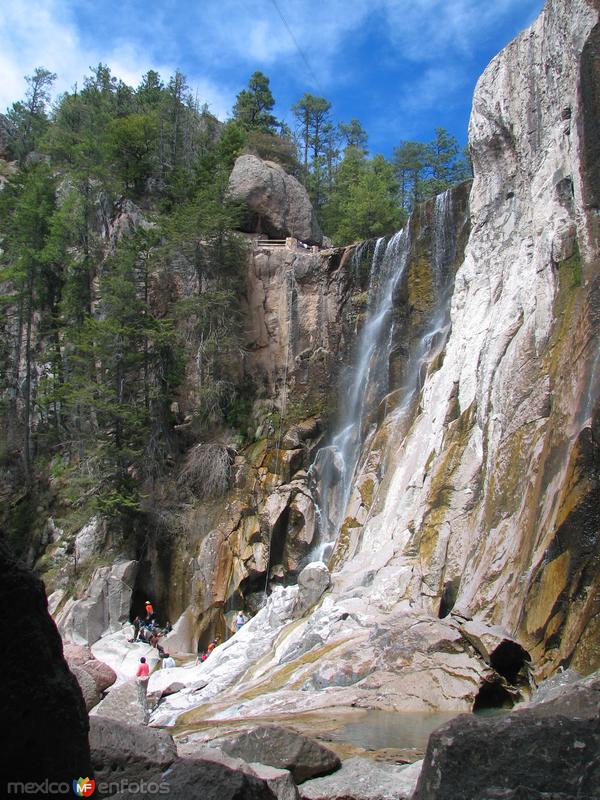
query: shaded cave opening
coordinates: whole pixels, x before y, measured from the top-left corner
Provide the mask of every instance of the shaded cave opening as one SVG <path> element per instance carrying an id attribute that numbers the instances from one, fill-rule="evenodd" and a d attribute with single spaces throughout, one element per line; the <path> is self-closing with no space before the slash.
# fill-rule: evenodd
<path id="1" fill-rule="evenodd" d="M 473 713 L 477 713 L 488 712 L 494 710 L 507 710 L 513 707 L 516 699 L 514 691 L 505 685 L 505 682 L 499 677 L 495 680 L 485 680 L 482 684 L 476 697 L 472 709 Z"/>
<path id="2" fill-rule="evenodd" d="M 442 592 L 438 613 L 438 618 L 444 618 L 448 616 L 455 606 L 460 585 L 460 577 L 456 577 L 451 580 L 445 582 Z"/>
<path id="3" fill-rule="evenodd" d="M 530 661 L 530 655 L 521 645 L 513 641 L 505 640 L 494 650 L 490 657 L 490 665 L 496 672 L 507 680 L 511 684 L 516 684 L 522 681 L 524 677 L 524 673 Z"/>

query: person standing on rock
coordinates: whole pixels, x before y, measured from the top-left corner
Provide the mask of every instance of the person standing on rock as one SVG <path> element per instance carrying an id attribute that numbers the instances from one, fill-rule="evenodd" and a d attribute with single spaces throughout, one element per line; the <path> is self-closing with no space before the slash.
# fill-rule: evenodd
<path id="1" fill-rule="evenodd" d="M 235 624 L 236 626 L 236 632 L 240 632 L 239 631 L 247 621 L 242 611 L 240 610 L 236 618 Z"/>
<path id="2" fill-rule="evenodd" d="M 146 617 L 147 622 L 153 622 L 156 616 L 154 612 L 153 607 L 149 600 L 147 600 L 145 605 Z"/>
<path id="3" fill-rule="evenodd" d="M 150 673 L 149 668 L 145 657 L 141 657 L 140 660 L 136 675 L 136 680 L 138 692 L 138 697 L 142 710 L 145 724 L 148 720 L 147 691 Z"/>

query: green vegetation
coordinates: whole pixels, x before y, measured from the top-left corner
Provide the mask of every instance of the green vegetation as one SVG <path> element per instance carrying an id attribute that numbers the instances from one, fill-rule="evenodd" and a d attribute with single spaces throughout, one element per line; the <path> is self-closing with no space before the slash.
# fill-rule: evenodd
<path id="1" fill-rule="evenodd" d="M 244 240 L 236 232 L 242 210 L 227 197 L 228 178 L 235 160 L 243 152 L 278 162 L 305 184 L 327 235 L 338 245 L 391 233 L 402 225 L 412 204 L 462 179 L 468 172 L 454 139 L 440 128 L 431 144 L 402 142 L 392 163 L 380 155 L 368 156 L 368 135 L 357 118 L 335 125 L 329 100 L 306 93 L 292 108 L 295 132 L 273 115 L 275 103 L 268 77 L 257 70 L 238 94 L 229 121 L 222 123 L 194 100 L 184 75 L 178 71 L 165 82 L 151 69 L 134 89 L 112 75 L 109 66 L 100 63 L 73 91 L 63 94 L 50 110 L 50 97 L 55 75 L 40 66 L 27 78 L 26 97 L 10 106 L 3 121 L 10 167 L 0 160 L 6 183 L 0 194 L 0 418 L 2 495 L 8 498 L 0 519 L 16 539 L 33 527 L 32 511 L 44 497 L 43 506 L 61 507 L 66 529 L 96 510 L 113 519 L 113 529 L 127 533 L 147 506 L 154 487 L 195 441 L 207 440 L 224 428 L 242 444 L 251 434 L 250 418 L 255 389 L 243 370 L 243 323 L 240 300 L 247 257 Z M 287 421 L 325 410 L 325 396 L 321 408 L 288 408 Z M 179 398 L 192 417 L 177 417 Z"/>

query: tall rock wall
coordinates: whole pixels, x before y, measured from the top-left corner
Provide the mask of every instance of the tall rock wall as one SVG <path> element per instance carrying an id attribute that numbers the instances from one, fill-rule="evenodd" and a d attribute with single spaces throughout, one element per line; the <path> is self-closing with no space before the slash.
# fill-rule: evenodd
<path id="1" fill-rule="evenodd" d="M 346 571 L 369 570 L 373 551 L 389 549 L 390 556 L 373 581 L 371 597 L 387 609 L 405 600 L 429 613 L 474 615 L 517 636 L 530 653 L 538 674 L 548 673 L 564 661 L 586 671 L 600 667 L 598 643 L 600 634 L 600 536 L 597 498 L 598 482 L 598 276 L 596 128 L 597 124 L 598 14 L 594 4 L 578 0 L 550 0 L 540 18 L 493 60 L 476 86 L 469 138 L 475 174 L 470 200 L 471 233 L 452 299 L 452 330 L 440 369 L 430 371 L 420 396 L 418 414 L 409 426 L 388 422 L 389 464 L 385 486 Z"/>

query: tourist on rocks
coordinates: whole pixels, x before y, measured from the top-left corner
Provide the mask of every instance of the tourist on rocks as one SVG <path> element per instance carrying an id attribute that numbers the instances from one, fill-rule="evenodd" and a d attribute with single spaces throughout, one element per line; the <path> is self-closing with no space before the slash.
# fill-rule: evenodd
<path id="1" fill-rule="evenodd" d="M 212 640 L 208 646 L 207 651 L 207 655 L 210 655 L 215 648 L 217 647 L 220 641 L 220 637 L 214 637 L 216 638 Z"/>
<path id="2" fill-rule="evenodd" d="M 247 621 L 242 611 L 240 610 L 235 620 L 236 632 L 240 632 L 239 631 Z"/>
<path id="3" fill-rule="evenodd" d="M 149 668 L 145 657 L 141 657 L 140 660 L 136 675 L 136 681 L 138 692 L 138 697 L 144 716 L 144 723 L 147 723 L 148 719 L 147 691 L 150 673 Z"/>
<path id="4" fill-rule="evenodd" d="M 142 621 L 140 627 L 138 635 L 138 640 L 145 643 L 149 643 L 152 633 L 148 624 L 144 621 Z"/>
<path id="5" fill-rule="evenodd" d="M 133 621 L 132 626 L 133 624 L 133 638 L 127 640 L 131 643 L 137 641 L 140 632 L 140 628 L 142 624 L 142 619 L 138 616 L 136 616 Z"/>
<path id="6" fill-rule="evenodd" d="M 150 601 L 146 599 L 145 608 L 146 614 L 146 618 L 147 622 L 154 622 L 156 616 L 152 605 Z"/>
<path id="7" fill-rule="evenodd" d="M 176 667 L 176 663 L 174 658 L 170 654 L 165 652 L 164 657 L 162 661 L 162 668 L 172 668 Z"/>

